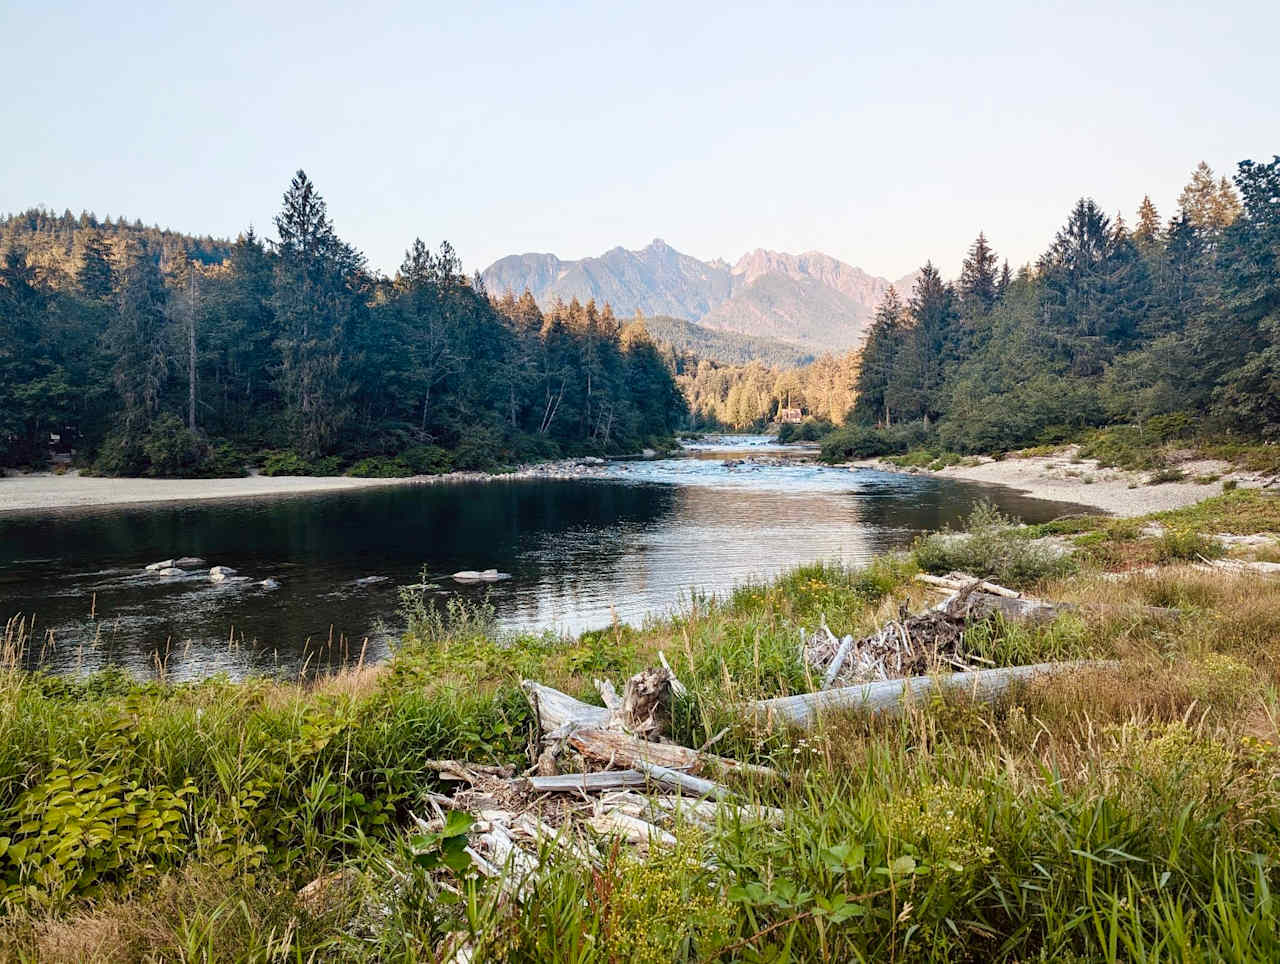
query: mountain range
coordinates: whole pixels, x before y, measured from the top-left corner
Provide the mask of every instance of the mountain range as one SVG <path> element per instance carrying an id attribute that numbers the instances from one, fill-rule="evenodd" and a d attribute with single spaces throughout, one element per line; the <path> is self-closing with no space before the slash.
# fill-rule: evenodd
<path id="1" fill-rule="evenodd" d="M 907 298 L 915 275 L 892 282 L 817 251 L 796 255 L 758 249 L 742 256 L 734 265 L 720 259 L 703 261 L 678 251 L 659 238 L 637 251 L 617 247 L 599 256 L 569 262 L 543 252 L 502 257 L 481 273 L 487 289 L 495 294 L 530 292 L 542 306 L 574 298 L 610 304 L 619 318 L 636 314 L 673 316 L 712 329 L 771 339 L 811 352 L 842 351 L 861 345 L 875 309 L 892 283 Z"/>

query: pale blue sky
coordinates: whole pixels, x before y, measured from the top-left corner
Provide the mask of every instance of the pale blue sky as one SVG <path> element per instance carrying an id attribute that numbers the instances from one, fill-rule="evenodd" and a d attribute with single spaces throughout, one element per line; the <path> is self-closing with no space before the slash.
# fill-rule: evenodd
<path id="1" fill-rule="evenodd" d="M 507 253 L 548 250 L 569 258 L 645 244 L 657 235 L 695 256 L 735 258 L 748 249 L 822 250 L 878 274 L 896 278 L 932 257 L 950 274 L 980 227 L 1015 265 L 1036 257 L 1082 193 L 1129 218 L 1147 191 L 1167 218 L 1192 168 L 1201 158 L 1228 175 L 1239 159 L 1280 153 L 1280 3 L 911 3 L 874 5 L 641 3 L 376 3 L 64 4 L 0 1 L 0 52 L 6 69 L 0 108 L 0 211 L 38 204 L 142 219 L 183 230 L 233 236 L 251 222 L 266 231 L 292 171 L 303 166 L 324 194 L 340 234 L 366 252 L 374 266 L 391 272 L 414 237 L 451 240 L 471 270 Z"/>

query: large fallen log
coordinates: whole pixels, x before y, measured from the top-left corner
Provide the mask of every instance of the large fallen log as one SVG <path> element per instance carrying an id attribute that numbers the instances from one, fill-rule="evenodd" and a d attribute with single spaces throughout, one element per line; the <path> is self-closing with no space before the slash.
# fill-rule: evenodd
<path id="1" fill-rule="evenodd" d="M 897 713 L 907 704 L 937 691 L 968 691 L 976 700 L 989 701 L 1005 692 L 1011 685 L 1041 676 L 1114 666 L 1110 661 L 1073 661 L 1048 663 L 882 681 L 830 690 L 756 701 L 745 706 L 748 711 L 769 722 L 808 728 L 815 725 L 823 713 L 833 711 L 863 711 L 875 713 Z"/>

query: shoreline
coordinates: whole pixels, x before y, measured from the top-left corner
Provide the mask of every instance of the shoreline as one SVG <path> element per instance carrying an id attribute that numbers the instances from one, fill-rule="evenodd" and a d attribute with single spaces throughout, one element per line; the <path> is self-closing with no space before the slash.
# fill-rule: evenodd
<path id="1" fill-rule="evenodd" d="M 1257 474 L 1238 470 L 1227 463 L 1213 460 L 1188 461 L 1176 467 L 1187 474 L 1187 479 L 1150 485 L 1148 472 L 1100 467 L 1096 460 L 1080 459 L 1077 446 L 1071 445 L 1052 455 L 1020 457 L 1012 453 L 1000 460 L 984 458 L 974 464 L 949 466 L 938 470 L 901 467 L 880 459 L 858 460 L 841 464 L 850 469 L 871 469 L 898 474 L 920 474 L 1012 488 L 1034 498 L 1087 506 L 1103 513 L 1122 517 L 1143 515 L 1186 507 L 1222 493 L 1224 481 L 1234 481 L 1239 488 L 1259 487 L 1265 480 Z M 1214 481 L 1196 481 L 1210 478 Z"/>
<path id="2" fill-rule="evenodd" d="M 208 502 L 334 493 L 389 487 L 489 482 L 531 479 L 592 478 L 604 461 L 576 458 L 521 466 L 509 472 L 459 471 L 441 474 L 393 478 L 362 478 L 346 476 L 250 476 L 214 479 L 161 479 L 82 476 L 77 471 L 15 474 L 0 477 L 0 515 L 37 514 L 172 503 Z"/>

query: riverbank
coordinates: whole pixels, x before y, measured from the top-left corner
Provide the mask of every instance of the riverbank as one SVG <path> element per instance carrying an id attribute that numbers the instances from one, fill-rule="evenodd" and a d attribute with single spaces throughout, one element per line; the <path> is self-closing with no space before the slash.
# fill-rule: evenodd
<path id="1" fill-rule="evenodd" d="M 1154 520 L 1075 519 L 1076 571 L 1064 574 L 1057 557 L 1027 555 L 1022 529 L 974 535 L 975 565 L 1037 596 L 1077 606 L 1040 625 L 997 621 L 970 629 L 964 657 L 985 666 L 1082 659 L 1107 661 L 1050 683 L 1035 680 L 990 706 L 963 693 L 913 705 L 897 720 L 835 714 L 809 734 L 781 732 L 735 714 L 742 701 L 804 691 L 817 685 L 796 644 L 801 627 L 865 636 L 907 607 L 919 611 L 938 598 L 913 577 L 928 555 L 923 548 L 857 568 L 810 566 L 634 629 L 621 625 L 566 641 L 498 633 L 481 610 L 460 610 L 448 621 L 417 612 L 393 661 L 318 679 L 136 683 L 120 674 L 56 680 L 0 665 L 0 958 L 49 960 L 276 959 L 541 961 L 692 960 L 1094 960 L 1139 948 L 1143 959 L 1271 960 L 1280 935 L 1271 895 L 1280 877 L 1280 794 L 1275 667 L 1280 663 L 1280 579 L 1192 565 L 1216 533 L 1280 531 L 1280 497 L 1241 491 Z M 591 826 L 592 802 L 527 794 L 505 778 L 528 768 L 536 724 L 519 682 L 528 678 L 598 704 L 593 679 L 622 680 L 666 658 L 688 690 L 669 725 L 672 740 L 776 773 L 776 779 L 722 776 L 743 801 L 769 808 L 770 821 L 728 816 L 666 822 L 672 836 L 613 838 L 638 818 Z M 534 835 L 518 844 L 542 863 L 531 877 L 472 857 L 501 814 L 517 813 Z M 434 808 L 470 799 L 473 805 L 449 820 Z M 624 805 L 647 815 L 643 786 Z"/>
<path id="2" fill-rule="evenodd" d="M 1183 508 L 1224 492 L 1224 487 L 1253 488 L 1261 485 L 1271 477 L 1237 469 L 1225 461 L 1203 459 L 1187 460 L 1170 467 L 1174 470 L 1161 476 L 1151 472 L 1100 466 L 1096 460 L 1081 458 L 1079 446 L 1070 445 L 1050 454 L 1020 455 L 1016 452 L 999 459 L 976 457 L 934 470 L 924 467 L 905 468 L 887 459 L 869 459 L 844 463 L 851 468 L 867 468 L 896 473 L 921 474 L 1011 487 L 1035 498 L 1080 504 L 1117 516 L 1132 516 Z"/>
<path id="3" fill-rule="evenodd" d="M 462 471 L 438 475 L 397 478 L 362 478 L 343 476 L 276 476 L 254 475 L 236 478 L 187 479 L 116 478 L 84 476 L 77 472 L 12 474 L 0 478 L 0 513 L 39 512 L 154 503 L 195 502 L 325 493 L 394 486 L 433 485 L 540 478 L 587 478 L 601 473 L 602 459 L 568 459 L 519 467 L 511 471 L 496 473 Z"/>

